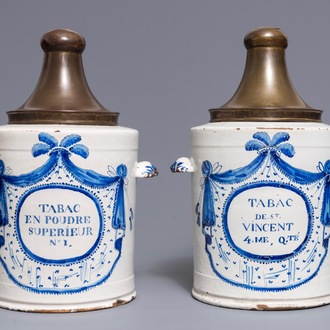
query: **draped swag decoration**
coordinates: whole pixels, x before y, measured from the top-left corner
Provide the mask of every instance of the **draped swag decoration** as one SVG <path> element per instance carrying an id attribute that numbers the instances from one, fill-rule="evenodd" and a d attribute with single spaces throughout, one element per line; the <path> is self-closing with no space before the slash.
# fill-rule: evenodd
<path id="1" fill-rule="evenodd" d="M 285 132 L 278 132 L 272 138 L 265 132 L 257 132 L 245 145 L 245 151 L 258 153 L 247 166 L 221 171 L 222 167 L 218 162 L 213 164 L 208 160 L 202 161 L 201 193 L 195 207 L 197 223 L 205 237 L 205 247 L 212 269 L 220 278 L 229 283 L 250 289 L 263 290 L 286 290 L 303 284 L 316 275 L 327 253 L 330 230 L 330 160 L 316 163 L 314 172 L 295 167 L 282 158 L 295 157 L 295 148 L 288 142 L 290 135 Z M 298 205 L 298 209 L 293 209 L 293 204 Z"/>
<path id="2" fill-rule="evenodd" d="M 10 277 L 15 283 L 33 291 L 53 293 L 70 292 L 77 292 L 101 283 L 109 277 L 120 258 L 123 240 L 127 226 L 126 221 L 125 202 L 129 203 L 126 191 L 128 182 L 126 165 L 120 163 L 115 170 L 109 165 L 107 175 L 100 174 L 90 169 L 85 169 L 78 166 L 71 160 L 72 155 L 78 156 L 84 159 L 89 157 L 89 149 L 81 143 L 81 136 L 76 134 L 67 135 L 59 142 L 55 137 L 43 132 L 38 135 L 39 142 L 32 147 L 32 156 L 36 158 L 45 155 L 49 156 L 45 163 L 31 172 L 19 175 L 12 175 L 11 170 L 7 168 L 3 160 L 0 160 L 0 260 Z M 66 190 L 72 196 L 82 197 L 81 209 L 86 202 L 92 206 L 93 219 L 87 219 L 92 223 L 83 230 L 81 225 L 77 225 L 81 231 L 81 235 L 87 235 L 89 242 L 85 252 L 76 239 L 75 244 L 79 247 L 80 255 L 70 255 L 74 252 L 68 252 L 67 256 L 62 258 L 60 253 L 53 247 L 52 257 L 44 256 L 42 251 L 37 251 L 28 240 L 32 239 L 21 228 L 30 229 L 18 215 L 23 207 L 25 202 L 37 194 L 57 190 L 65 194 Z M 48 230 L 38 226 L 38 239 L 44 239 L 40 233 L 43 229 L 43 236 L 48 236 L 52 245 L 57 244 L 52 236 L 59 232 L 63 242 L 64 232 L 71 240 L 75 238 L 77 231 L 68 232 L 68 226 L 63 229 L 54 228 Z M 49 274 L 47 283 L 40 284 L 37 277 L 43 267 Z M 82 272 L 88 264 L 92 272 L 88 279 Z M 129 208 L 129 228 L 132 229 L 133 209 Z M 64 275 L 68 265 L 73 275 Z M 11 252 L 16 250 L 14 259 L 9 257 Z M 16 228 L 13 232 L 5 228 L 9 226 Z M 29 262 L 30 270 L 26 271 L 26 262 Z M 36 277 L 35 284 L 31 279 L 31 275 Z M 78 285 L 74 278 L 79 278 Z"/>

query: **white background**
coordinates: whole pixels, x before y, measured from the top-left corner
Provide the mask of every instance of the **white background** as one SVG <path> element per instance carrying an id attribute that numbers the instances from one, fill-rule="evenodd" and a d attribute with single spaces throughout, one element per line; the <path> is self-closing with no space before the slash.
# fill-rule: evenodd
<path id="1" fill-rule="evenodd" d="M 246 51 L 243 44 L 244 35 L 253 28 L 260 26 L 273 26 L 281 28 L 288 36 L 287 63 L 292 81 L 301 97 L 314 108 L 325 110 L 323 120 L 330 124 L 330 2 L 326 0 L 307 1 L 303 0 L 162 0 L 52 0 L 0 0 L 0 121 L 3 125 L 8 121 L 5 112 L 16 108 L 23 104 L 33 91 L 41 68 L 43 56 L 39 43 L 42 34 L 54 28 L 69 28 L 77 31 L 85 37 L 87 44 L 83 57 L 86 75 L 93 93 L 104 106 L 111 110 L 120 112 L 119 121 L 121 125 L 138 129 L 140 133 L 140 149 L 139 160 L 150 160 L 158 166 L 160 173 L 158 178 L 150 180 L 138 180 L 137 191 L 135 262 L 137 299 L 128 305 L 108 310 L 84 313 L 52 315 L 23 313 L 0 310 L 0 330 L 35 329 L 206 329 L 307 329 L 327 326 L 330 306 L 302 311 L 278 312 L 259 312 L 232 310 L 205 305 L 193 299 L 190 294 L 192 283 L 192 212 L 190 196 L 190 175 L 173 175 L 168 168 L 176 158 L 190 154 L 190 127 L 209 122 L 208 109 L 220 106 L 229 100 L 237 88 L 244 70 Z"/>

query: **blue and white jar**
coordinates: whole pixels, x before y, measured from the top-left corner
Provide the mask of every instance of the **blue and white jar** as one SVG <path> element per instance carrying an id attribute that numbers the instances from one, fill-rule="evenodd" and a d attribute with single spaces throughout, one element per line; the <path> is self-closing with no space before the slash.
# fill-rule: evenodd
<path id="1" fill-rule="evenodd" d="M 45 117 L 36 113 L 34 104 L 42 97 L 39 86 L 29 100 L 19 111 L 9 112 L 9 118 L 14 122 L 0 128 L 0 307 L 23 311 L 62 312 L 82 311 L 112 307 L 124 304 L 136 298 L 133 266 L 136 186 L 136 177 L 151 177 L 157 175 L 157 169 L 148 162 L 137 162 L 138 132 L 132 129 L 114 125 L 103 125 L 107 112 L 100 110 L 101 122 L 98 113 L 93 117 L 88 113 L 88 120 L 96 120 L 91 126 L 82 122 L 76 125 L 65 122 L 72 118 L 60 111 L 57 115 L 64 123 L 53 123 L 55 116 L 50 103 L 43 105 L 49 112 L 46 124 L 37 123 Z M 46 62 L 38 86 L 50 69 L 49 62 L 56 62 L 56 56 L 69 63 L 67 69 L 81 80 L 82 68 L 75 70 L 70 63 L 83 51 L 77 47 L 78 41 L 84 45 L 83 38 L 71 30 L 54 30 L 43 37 Z M 62 105 L 66 102 L 77 102 L 74 92 L 70 96 L 56 95 L 57 104 Z M 51 84 L 62 86 L 60 81 L 54 82 L 50 76 L 45 83 L 51 95 Z M 78 119 L 84 120 L 84 114 L 75 114 Z M 87 95 L 91 102 L 95 101 L 92 96 Z"/>
<path id="2" fill-rule="evenodd" d="M 199 300 L 214 305 L 236 308 L 264 310 L 291 309 L 313 307 L 330 303 L 330 259 L 328 254 L 330 227 L 330 135 L 329 126 L 311 119 L 321 113 L 304 104 L 292 87 L 283 63 L 276 61 L 280 68 L 276 68 L 271 56 L 280 57 L 276 52 L 283 52 L 286 45 L 286 38 L 279 30 L 271 28 L 260 28 L 250 32 L 244 41 L 248 49 L 247 67 L 241 85 L 233 98 L 225 106 L 211 111 L 211 123 L 192 128 L 191 132 L 192 148 L 192 158 L 180 158 L 172 166 L 173 172 L 193 172 L 192 179 L 194 217 L 194 281 L 192 295 Z M 273 75 L 266 84 L 254 84 L 263 74 L 263 61 L 266 57 Z M 278 77 L 288 77 L 283 84 L 284 97 L 274 90 Z M 253 90 L 259 97 L 252 100 L 256 105 L 244 104 L 244 96 Z M 233 114 L 238 111 L 249 112 L 250 116 L 241 121 Z M 268 52 L 269 48 L 274 54 L 270 56 L 262 56 L 256 52 Z M 301 121 L 293 120 L 300 106 Z M 260 105 L 269 103 L 277 105 L 268 109 Z M 289 103 L 285 106 L 278 106 L 283 99 Z M 277 117 L 285 113 L 284 121 Z M 286 119 L 292 111 L 291 121 Z M 260 61 L 259 66 L 255 66 L 256 60 Z M 267 115 L 273 119 L 267 121 Z M 250 80 L 252 73 L 255 80 Z"/>

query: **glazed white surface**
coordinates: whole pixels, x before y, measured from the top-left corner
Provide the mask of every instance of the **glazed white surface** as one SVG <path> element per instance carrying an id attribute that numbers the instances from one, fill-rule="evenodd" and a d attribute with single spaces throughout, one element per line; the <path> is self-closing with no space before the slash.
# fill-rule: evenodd
<path id="1" fill-rule="evenodd" d="M 30 311 L 68 311 L 96 309 L 115 306 L 132 300 L 135 296 L 134 273 L 133 265 L 134 255 L 134 232 L 135 222 L 128 221 L 130 209 L 135 213 L 135 185 L 137 161 L 138 131 L 122 127 L 96 127 L 56 125 L 12 125 L 0 127 L 0 158 L 4 162 L 8 176 L 18 176 L 41 169 L 56 147 L 50 150 L 48 154 L 32 157 L 31 148 L 37 143 L 45 146 L 45 138 L 38 138 L 41 132 L 53 137 L 60 143 L 65 137 L 75 135 L 81 136 L 79 143 L 88 148 L 88 157 L 80 157 L 72 152 L 69 159 L 78 168 L 94 171 L 105 178 L 116 174 L 116 168 L 123 163 L 127 169 L 125 177 L 124 197 L 126 221 L 126 229 L 111 230 L 111 219 L 114 211 L 104 211 L 110 197 L 116 202 L 116 194 L 105 198 L 101 197 L 107 194 L 106 190 L 101 194 L 94 189 L 84 188 L 84 184 L 74 184 L 75 180 L 69 170 L 63 171 L 60 166 L 57 173 L 58 178 L 43 180 L 41 184 L 37 184 L 34 192 L 29 193 L 34 187 L 20 188 L 16 194 L 23 194 L 27 196 L 17 209 L 20 215 L 11 217 L 8 225 L 1 228 L 6 241 L 1 250 L 2 263 L 0 274 L 0 307 Z M 19 272 L 11 269 L 10 255 L 17 259 L 22 276 Z M 122 236 L 121 252 L 109 243 L 115 241 Z M 101 205 L 103 220 L 99 220 L 94 205 Z M 82 267 L 91 267 L 89 278 L 81 274 Z M 93 269 L 102 266 L 97 276 L 104 277 L 100 284 Z M 98 258 L 103 259 L 102 264 L 92 261 Z M 48 283 L 52 281 L 56 285 L 53 289 Z M 80 231 L 82 236 L 72 236 Z M 85 284 L 81 280 L 82 276 L 86 277 Z M 84 191 L 90 191 L 84 197 Z M 110 246 L 102 252 L 104 246 Z M 110 257 L 110 253 L 115 253 L 114 257 Z M 8 267 L 7 272 L 2 266 Z"/>
<path id="2" fill-rule="evenodd" d="M 320 247 L 319 253 L 324 258 L 315 265 L 313 278 L 305 273 L 306 280 L 301 285 L 287 284 L 288 277 L 292 281 L 289 270 L 287 262 L 297 263 L 295 271 L 295 279 L 303 279 L 303 275 L 298 275 L 303 266 L 299 267 L 298 263 L 304 260 L 304 251 L 309 251 L 312 246 L 302 242 L 307 236 L 308 213 L 304 206 L 304 202 L 296 192 L 287 192 L 285 184 L 282 189 L 269 186 L 267 182 L 276 182 L 277 178 L 270 173 L 269 180 L 261 171 L 254 174 L 261 177 L 256 182 L 262 182 L 259 188 L 250 189 L 242 184 L 223 185 L 217 189 L 214 185 L 213 191 L 220 190 L 214 203 L 221 210 L 226 204 L 226 200 L 216 202 L 222 198 L 232 198 L 227 218 L 228 231 L 221 235 L 215 233 L 216 229 L 222 231 L 222 211 L 216 211 L 218 226 L 204 228 L 196 223 L 196 204 L 201 203 L 203 191 L 203 182 L 202 163 L 207 159 L 213 166 L 213 170 L 220 174 L 242 168 L 253 161 L 258 155 L 256 151 L 245 151 L 245 144 L 258 132 L 264 132 L 272 138 L 276 133 L 283 132 L 289 135 L 288 143 L 293 144 L 295 152 L 292 158 L 281 157 L 293 167 L 314 173 L 320 171 L 318 167 L 320 163 L 325 164 L 330 154 L 330 133 L 328 125 L 311 123 L 213 123 L 191 128 L 192 150 L 192 161 L 194 165 L 194 172 L 192 176 L 194 235 L 194 277 L 193 294 L 198 300 L 221 306 L 248 309 L 258 309 L 257 305 L 264 305 L 276 309 L 284 309 L 312 307 L 330 302 L 330 264 L 327 249 Z M 286 234 L 295 234 L 296 242 L 287 242 L 285 247 L 278 243 L 278 233 L 263 233 L 257 232 L 261 222 L 268 232 L 271 224 L 272 231 L 281 230 Z M 219 245 L 224 255 L 217 262 L 224 264 L 211 267 L 210 260 L 205 250 L 205 235 L 213 236 L 212 248 L 207 249 L 215 261 L 217 252 L 211 251 Z M 324 234 L 315 229 L 318 222 L 314 217 L 309 242 L 320 241 L 328 237 L 328 229 L 324 226 Z M 221 198 L 221 189 L 228 189 L 232 187 L 240 193 L 236 198 L 225 192 Z M 269 219 L 274 216 L 274 202 L 277 195 L 279 204 L 278 221 Z M 272 202 L 271 206 L 255 204 L 268 196 Z M 277 277 L 266 281 L 266 275 L 276 271 Z M 316 199 L 311 202 L 316 211 L 320 206 L 320 201 Z M 261 259 L 269 255 L 276 258 L 273 262 Z M 246 271 L 250 272 L 251 280 L 243 279 Z M 279 287 L 272 289 L 272 284 L 276 279 Z M 290 199 L 290 206 L 281 202 Z M 292 201 L 297 208 L 290 209 Z M 217 276 L 214 269 L 220 273 L 223 278 Z M 300 252 L 294 250 L 305 245 Z M 251 178 L 251 186 L 256 184 Z M 245 198 L 251 202 L 244 204 Z M 234 241 L 225 243 L 229 238 Z M 288 254 L 288 257 L 276 257 Z M 219 240 L 225 239 L 221 245 Z M 263 209 L 254 209 L 258 206 Z M 260 281 L 264 277 L 264 282 Z"/>

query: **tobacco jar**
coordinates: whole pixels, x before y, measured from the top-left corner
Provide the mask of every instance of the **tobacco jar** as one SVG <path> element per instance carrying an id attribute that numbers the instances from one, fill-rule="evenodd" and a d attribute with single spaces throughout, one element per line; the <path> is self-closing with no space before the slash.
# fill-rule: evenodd
<path id="1" fill-rule="evenodd" d="M 82 56 L 85 46 L 85 39 L 73 30 L 57 29 L 44 34 L 41 40 L 44 57 L 41 73 L 35 89 L 29 99 L 19 109 L 8 111 L 8 124 L 0 127 L 0 307 L 17 310 L 39 312 L 68 312 L 92 310 L 122 305 L 136 298 L 133 266 L 136 188 L 136 177 L 147 178 L 158 174 L 156 167 L 149 162 L 138 162 L 138 131 L 118 125 L 118 113 L 107 110 L 96 100 L 87 83 L 83 69 Z"/>
<path id="2" fill-rule="evenodd" d="M 307 308 L 330 303 L 330 260 L 328 253 L 330 227 L 330 139 L 329 126 L 321 122 L 322 111 L 310 107 L 296 92 L 291 82 L 285 63 L 285 52 L 288 42 L 284 33 L 277 28 L 263 27 L 252 30 L 245 36 L 244 43 L 247 50 L 246 66 L 241 82 L 233 97 L 221 107 L 210 110 L 211 119 L 209 123 L 191 129 L 191 157 L 180 157 L 171 167 L 173 172 L 192 172 L 192 182 L 194 237 L 194 280 L 192 294 L 198 300 L 214 305 L 244 309 L 273 310 Z"/>

